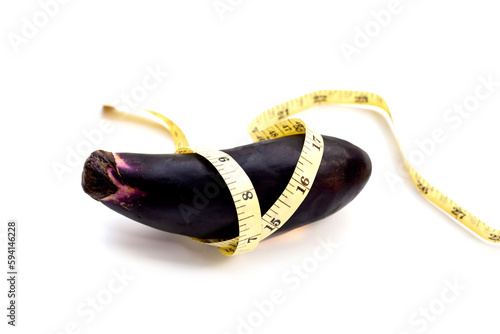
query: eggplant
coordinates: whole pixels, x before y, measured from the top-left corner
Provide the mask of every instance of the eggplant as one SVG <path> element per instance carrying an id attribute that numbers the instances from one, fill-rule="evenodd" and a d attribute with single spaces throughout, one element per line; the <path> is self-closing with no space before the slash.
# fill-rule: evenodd
<path id="1" fill-rule="evenodd" d="M 239 229 L 235 206 L 227 186 L 213 165 L 197 154 L 158 154 L 112 153 L 100 150 L 92 153 L 85 162 L 82 178 L 82 189 L 91 197 L 113 210 L 129 218 L 162 231 L 204 239 L 230 239 L 238 236 Z M 342 208 L 357 196 L 369 179 L 371 172 L 371 160 L 363 150 L 348 142 L 334 137 L 324 136 L 324 154 L 316 177 L 308 195 L 294 214 L 275 234 L 280 234 L 329 216 Z M 244 170 L 252 182 L 259 200 L 262 215 L 271 207 L 284 190 L 292 176 L 303 146 L 304 133 L 260 142 L 225 150 Z"/>

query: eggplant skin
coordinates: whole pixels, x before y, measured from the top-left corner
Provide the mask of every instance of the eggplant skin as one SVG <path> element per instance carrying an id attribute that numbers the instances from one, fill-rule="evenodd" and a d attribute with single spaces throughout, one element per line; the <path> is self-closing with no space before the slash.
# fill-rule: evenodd
<path id="1" fill-rule="evenodd" d="M 239 234 L 235 205 L 228 189 L 219 173 L 207 160 L 196 154 L 157 154 L 111 153 L 103 151 L 94 151 L 85 162 L 82 178 L 82 185 L 85 192 L 111 209 L 131 219 L 160 230 L 192 237 L 226 239 L 235 237 Z M 315 180 L 308 195 L 295 213 L 275 234 L 280 234 L 329 216 L 344 207 L 363 189 L 371 174 L 371 162 L 369 156 L 361 149 L 346 141 L 324 135 L 324 154 Z M 292 176 L 301 152 L 305 136 L 302 134 L 273 139 L 225 150 L 244 170 L 252 181 L 260 203 L 262 216 L 273 205 L 283 191 Z"/>

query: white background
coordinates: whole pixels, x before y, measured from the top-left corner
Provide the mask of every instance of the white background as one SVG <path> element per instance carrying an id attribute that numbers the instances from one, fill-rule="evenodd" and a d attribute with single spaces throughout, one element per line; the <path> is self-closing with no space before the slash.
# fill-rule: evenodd
<path id="1" fill-rule="evenodd" d="M 399 169 L 401 159 L 387 121 L 376 112 L 353 108 L 323 107 L 305 112 L 303 118 L 319 132 L 351 141 L 371 155 L 373 175 L 363 192 L 343 210 L 324 220 L 262 243 L 255 252 L 231 258 L 185 237 L 160 232 L 124 218 L 84 194 L 79 183 L 85 157 L 94 149 L 124 152 L 173 153 L 173 142 L 164 130 L 114 120 L 112 129 L 86 148 L 84 131 L 100 131 L 101 103 L 120 103 L 120 95 L 138 91 L 150 68 L 169 73 L 158 86 L 133 103 L 167 114 L 184 129 L 191 143 L 222 149 L 249 143 L 245 126 L 254 116 L 268 108 L 317 89 L 343 89 L 375 92 L 385 98 L 393 113 L 405 153 L 422 157 L 416 168 L 431 183 L 492 226 L 499 228 L 498 209 L 498 162 L 500 86 L 493 87 L 490 96 L 479 101 L 465 119 L 446 111 L 471 100 L 484 77 L 500 82 L 498 33 L 500 26 L 497 7 L 490 1 L 401 1 L 382 27 L 373 14 L 392 8 L 389 1 L 304 1 L 222 0 L 231 8 L 220 16 L 211 1 L 73 1 L 48 8 L 53 15 L 46 21 L 39 1 L 3 2 L 0 9 L 2 58 L 0 64 L 1 109 L 1 174 L 2 269 L 6 263 L 5 229 L 8 218 L 19 220 L 19 269 L 18 326 L 11 333 L 263 333 L 316 331 L 322 333 L 498 333 L 500 248 L 479 240 L 422 198 Z M 340 246 L 315 267 L 314 256 L 320 238 L 332 240 Z M 446 138 L 423 157 L 416 142 L 428 140 L 435 129 L 442 129 Z M 281 291 L 284 300 L 263 316 L 256 304 L 269 299 L 274 290 Z M 1 279 L 2 333 L 6 327 L 6 280 Z M 124 271 L 130 278 L 125 287 L 114 281 L 114 273 Z M 309 273 L 301 279 L 289 270 L 305 265 Z M 357 47 L 357 53 L 346 58 L 340 45 Z M 87 304 L 93 297 L 98 299 L 99 313 Z M 30 35 L 27 21 L 40 25 Z M 70 150 L 86 151 L 69 160 Z M 367 42 L 358 32 L 370 28 Z M 452 283 L 460 286 L 455 293 L 447 288 Z M 120 292 L 109 292 L 110 281 Z M 53 168 L 66 165 L 62 175 Z M 391 185 L 387 178 L 402 175 Z"/>

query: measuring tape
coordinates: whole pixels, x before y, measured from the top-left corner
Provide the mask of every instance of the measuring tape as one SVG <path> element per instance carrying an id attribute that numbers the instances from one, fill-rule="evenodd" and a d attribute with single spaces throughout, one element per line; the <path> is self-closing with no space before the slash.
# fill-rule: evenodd
<path id="1" fill-rule="evenodd" d="M 140 108 L 152 114 L 165 122 L 174 140 L 177 154 L 195 153 L 207 159 L 218 171 L 227 185 L 233 199 L 238 217 L 239 231 L 238 237 L 227 240 L 191 238 L 207 245 L 215 246 L 224 254 L 230 256 L 251 251 L 263 240 L 283 226 L 298 208 L 309 193 L 320 165 L 324 149 L 323 137 L 299 119 L 290 117 L 312 106 L 327 104 L 360 105 L 376 107 L 382 109 L 389 117 L 399 149 L 412 181 L 422 195 L 457 221 L 485 240 L 495 243 L 500 243 L 500 230 L 492 228 L 459 205 L 434 187 L 418 174 L 405 157 L 398 137 L 395 132 L 395 125 L 385 99 L 376 94 L 356 91 L 324 90 L 310 93 L 288 101 L 265 111 L 256 117 L 249 125 L 247 130 L 254 142 L 298 134 L 306 134 L 301 153 L 292 177 L 280 196 L 267 212 L 262 217 L 257 195 L 251 181 L 239 164 L 226 153 L 206 147 L 190 147 L 182 130 L 172 121 L 160 113 Z"/>

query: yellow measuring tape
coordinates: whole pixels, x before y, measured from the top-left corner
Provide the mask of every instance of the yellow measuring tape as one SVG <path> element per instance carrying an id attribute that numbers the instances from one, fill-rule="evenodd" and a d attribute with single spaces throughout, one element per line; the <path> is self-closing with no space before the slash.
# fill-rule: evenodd
<path id="1" fill-rule="evenodd" d="M 356 91 L 324 90 L 307 94 L 281 104 L 263 112 L 250 123 L 247 130 L 254 142 L 263 141 L 296 134 L 305 134 L 304 144 L 292 177 L 279 198 L 262 217 L 257 195 L 250 180 L 243 169 L 226 153 L 206 147 L 190 147 L 182 130 L 172 121 L 160 113 L 144 109 L 164 121 L 173 137 L 177 154 L 196 153 L 208 160 L 218 171 L 226 183 L 233 199 L 238 216 L 239 236 L 229 240 L 202 239 L 191 238 L 208 245 L 215 246 L 224 254 L 231 256 L 251 251 L 263 240 L 283 226 L 298 208 L 308 194 L 313 183 L 320 165 L 324 149 L 323 138 L 299 119 L 290 117 L 312 106 L 326 104 L 340 104 L 373 106 L 382 109 L 389 117 L 391 123 L 395 129 L 394 121 L 385 100 L 377 94 Z M 500 230 L 492 228 L 449 198 L 430 184 L 418 174 L 405 157 L 398 136 L 394 133 L 401 154 L 412 181 L 423 196 L 456 220 L 485 240 L 500 244 Z"/>

